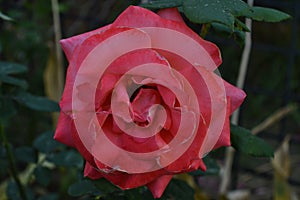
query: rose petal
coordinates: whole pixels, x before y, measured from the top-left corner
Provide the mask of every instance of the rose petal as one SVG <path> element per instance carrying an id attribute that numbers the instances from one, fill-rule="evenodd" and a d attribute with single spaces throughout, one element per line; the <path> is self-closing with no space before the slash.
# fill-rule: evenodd
<path id="1" fill-rule="evenodd" d="M 114 145 L 118 146 L 118 147 L 130 152 L 143 153 L 151 152 L 156 150 L 160 147 L 155 138 L 155 137 L 142 138 L 134 137 L 130 135 L 127 134 L 120 129 L 118 127 L 113 121 L 112 117 L 110 116 L 103 125 L 102 127 L 105 134 Z M 118 154 L 115 155 L 111 154 L 110 155 L 113 160 L 113 156 L 118 156 Z M 144 132 L 140 133 L 144 135 Z"/>
<path id="2" fill-rule="evenodd" d="M 142 88 L 142 90 L 141 88 L 131 104 L 133 115 L 134 120 L 137 122 L 145 122 L 150 120 L 149 117 L 149 113 L 150 107 L 151 107 L 155 104 L 160 104 L 160 97 L 158 92 L 153 89 L 146 89 Z"/>
<path id="3" fill-rule="evenodd" d="M 102 174 L 91 165 L 87 162 L 85 163 L 84 172 L 84 176 L 87 177 L 91 178 L 92 179 L 98 179 L 103 177 Z"/>
<path id="4" fill-rule="evenodd" d="M 223 127 L 223 129 L 221 133 L 217 142 L 213 148 L 214 149 L 216 149 L 223 146 L 229 146 L 231 145 L 230 140 L 230 116 L 231 102 L 229 97 L 227 97 L 227 108 L 225 121 Z"/>
<path id="5" fill-rule="evenodd" d="M 205 165 L 202 160 L 198 155 L 201 147 L 202 146 L 198 144 L 206 145 L 201 143 L 203 142 L 203 141 L 207 132 L 207 128 L 202 119 L 199 122 L 197 132 L 196 132 L 192 142 L 189 147 L 176 161 L 165 167 L 165 171 L 166 170 L 170 172 L 185 172 L 192 171 L 196 170 L 200 168 L 204 171 L 206 169 Z M 166 154 L 161 156 L 160 162 L 161 162 L 163 166 L 165 166 L 163 163 L 167 161 L 171 157 L 175 150 L 173 150 Z M 186 123 L 178 121 L 179 125 L 182 126 L 187 126 L 183 129 L 189 130 L 191 125 L 190 123 Z M 191 121 L 193 117 L 190 113 L 186 113 L 182 111 L 180 113 L 182 115 L 186 115 Z M 171 112 L 176 115 L 179 114 L 176 112 Z M 170 133 L 174 133 L 175 132 L 171 129 Z M 186 135 L 186 139 L 188 139 L 189 135 Z M 182 143 L 186 142 L 183 139 Z M 179 146 L 183 144 L 178 143 Z M 178 118 L 174 118 L 172 119 L 176 119 Z M 174 140 L 173 138 L 172 143 Z"/>
<path id="6" fill-rule="evenodd" d="M 220 53 L 218 49 L 214 44 L 204 40 L 197 35 L 197 34 L 187 27 L 184 23 L 163 18 L 156 14 L 146 9 L 139 7 L 134 6 L 130 6 L 122 13 L 119 16 L 111 26 L 124 26 L 129 27 L 140 28 L 149 34 L 152 40 L 152 47 L 160 49 L 173 51 L 185 58 L 190 58 L 193 64 L 202 66 L 206 68 L 211 71 L 215 70 L 221 63 L 221 58 Z"/>
<path id="7" fill-rule="evenodd" d="M 71 147 L 75 147 L 75 146 L 71 132 L 71 120 L 70 116 L 67 115 L 63 112 L 61 112 L 59 116 L 59 117 L 56 130 L 55 132 L 54 139 L 66 145 Z"/>
<path id="8" fill-rule="evenodd" d="M 183 19 L 178 10 L 178 8 L 166 8 L 168 9 L 163 9 L 158 12 L 157 14 L 161 17 L 166 19 L 175 21 L 183 23 L 185 26 L 185 23 Z"/>
<path id="9" fill-rule="evenodd" d="M 116 83 L 119 79 L 119 76 L 114 74 L 104 74 L 100 81 L 96 90 L 95 101 L 95 106 L 96 110 L 101 109 L 99 110 L 107 109 L 105 110 L 109 109 L 110 105 L 110 101 L 106 101 L 110 99 L 110 97 L 112 90 L 113 90 Z"/>
<path id="10" fill-rule="evenodd" d="M 85 39 L 95 34 L 100 33 L 110 28 L 111 25 L 107 25 L 107 26 L 102 27 L 95 30 L 91 31 L 78 35 L 66 39 L 62 39 L 60 42 L 61 45 L 65 53 L 68 60 L 70 60 L 72 57 L 72 55 L 76 47 L 80 45 Z"/>
<path id="11" fill-rule="evenodd" d="M 160 198 L 162 195 L 165 189 L 171 180 L 173 176 L 174 175 L 165 175 L 158 178 L 154 181 L 151 182 L 147 184 L 147 188 L 152 192 L 154 198 Z"/>
<path id="12" fill-rule="evenodd" d="M 70 134 L 72 135 L 76 148 L 80 153 L 84 159 L 88 162 L 93 165 L 95 165 L 94 162 L 94 158 L 92 154 L 88 150 L 83 143 L 77 132 L 77 130 L 74 124 L 74 121 L 72 120 L 71 128 L 71 132 Z"/>
<path id="13" fill-rule="evenodd" d="M 230 115 L 241 105 L 244 100 L 246 96 L 245 92 L 242 90 L 224 81 L 225 91 L 226 89 L 227 101 L 227 112 L 224 125 L 222 132 L 218 141 L 214 147 L 214 149 L 218 148 L 222 146 L 230 146 Z"/>
<path id="14" fill-rule="evenodd" d="M 226 94 L 229 98 L 230 96 L 230 114 L 231 114 L 241 105 L 244 100 L 246 96 L 245 92 L 242 90 L 232 85 L 225 81 L 224 80 L 224 85 L 226 90 Z"/>
<path id="15" fill-rule="evenodd" d="M 148 173 L 134 174 L 130 174 L 110 169 L 110 171 L 109 172 L 107 168 L 102 173 L 101 170 L 99 170 L 102 176 L 114 184 L 123 189 L 128 189 L 135 188 L 140 186 L 145 185 L 151 182 L 165 174 L 166 172 L 162 169 Z M 99 168 L 103 168 L 103 164 L 99 161 L 95 160 L 96 163 Z M 107 173 L 104 172 L 106 171 Z"/>
<path id="16" fill-rule="evenodd" d="M 163 86 L 159 85 L 158 84 L 157 88 L 162 98 L 167 105 L 172 108 L 175 106 L 176 98 L 175 94 L 167 88 Z"/>

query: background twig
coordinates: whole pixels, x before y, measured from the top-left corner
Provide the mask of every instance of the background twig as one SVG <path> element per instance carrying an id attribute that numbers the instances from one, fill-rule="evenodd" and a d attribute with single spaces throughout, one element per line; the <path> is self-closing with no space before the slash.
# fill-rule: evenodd
<path id="1" fill-rule="evenodd" d="M 269 127 L 275 123 L 279 121 L 287 115 L 296 110 L 297 108 L 298 107 L 294 104 L 290 104 L 285 107 L 278 110 L 271 115 L 267 118 L 261 123 L 253 128 L 251 131 L 252 133 L 256 135 L 257 134 L 260 132 L 261 132 Z"/>
<path id="2" fill-rule="evenodd" d="M 60 41 L 62 37 L 61 34 L 61 26 L 59 12 L 59 7 L 58 0 L 51 0 L 52 7 L 53 21 L 54 25 L 55 41 L 55 47 L 56 59 L 57 69 L 58 67 L 57 74 L 57 79 L 59 88 L 63 88 L 63 72 L 62 74 L 63 68 L 63 56 L 59 41 Z"/>
<path id="3" fill-rule="evenodd" d="M 244 87 L 244 84 L 246 76 L 248 66 L 252 43 L 251 36 L 252 20 L 247 18 L 245 23 L 248 28 L 251 32 L 246 32 L 245 40 L 245 44 L 241 60 L 237 82 L 237 87 L 242 88 Z M 222 174 L 222 178 L 220 186 L 219 191 L 221 195 L 225 195 L 227 192 L 228 188 L 230 184 L 231 177 L 231 173 L 234 155 L 235 150 L 231 147 L 230 147 L 226 149 L 225 162 L 224 168 Z M 237 109 L 233 114 L 231 119 L 231 123 L 238 125 L 239 113 L 239 109 Z M 253 6 L 254 0 L 249 0 L 247 1 L 249 5 L 249 6 Z"/>

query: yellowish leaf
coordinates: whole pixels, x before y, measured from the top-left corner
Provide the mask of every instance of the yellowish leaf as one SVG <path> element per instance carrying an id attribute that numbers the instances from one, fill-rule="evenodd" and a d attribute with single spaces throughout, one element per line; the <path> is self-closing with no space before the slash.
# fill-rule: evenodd
<path id="1" fill-rule="evenodd" d="M 7 200 L 6 191 L 7 186 L 7 182 L 5 181 L 6 182 L 2 182 L 0 186 L 0 199 L 3 200 Z"/>
<path id="2" fill-rule="evenodd" d="M 50 47 L 49 55 L 46 67 L 44 73 L 44 78 L 45 92 L 48 98 L 49 98 L 55 101 L 59 101 L 61 97 L 63 89 L 64 77 L 64 70 L 62 65 L 58 63 L 53 48 Z M 58 113 L 53 113 L 53 120 L 54 124 L 56 124 L 58 117 Z"/>
<path id="3" fill-rule="evenodd" d="M 288 180 L 290 173 L 290 163 L 289 146 L 289 142 L 290 138 L 288 135 L 284 140 L 282 144 L 279 148 L 275 153 L 274 160 L 273 158 L 272 163 L 274 170 L 274 200 L 287 200 L 291 199 L 291 193 L 292 193 Z"/>

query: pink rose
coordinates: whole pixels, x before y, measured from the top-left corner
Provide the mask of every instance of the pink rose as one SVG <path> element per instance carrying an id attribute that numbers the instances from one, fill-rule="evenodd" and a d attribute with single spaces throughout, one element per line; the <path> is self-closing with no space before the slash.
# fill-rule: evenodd
<path id="1" fill-rule="evenodd" d="M 55 139 L 78 150 L 86 161 L 84 175 L 93 179 L 104 178 L 123 189 L 133 188 L 145 185 L 150 189 L 154 197 L 160 197 L 174 174 L 193 171 L 199 169 L 207 169 L 201 159 L 210 151 L 221 146 L 230 146 L 229 115 L 239 107 L 245 97 L 244 92 L 226 82 L 214 72 L 221 63 L 220 52 L 215 45 L 202 39 L 186 26 L 178 11 L 174 8 L 162 10 L 157 14 L 143 8 L 131 6 L 122 13 L 112 24 L 93 31 L 60 41 L 69 62 L 65 89 L 60 103 L 61 111 L 55 135 Z"/>

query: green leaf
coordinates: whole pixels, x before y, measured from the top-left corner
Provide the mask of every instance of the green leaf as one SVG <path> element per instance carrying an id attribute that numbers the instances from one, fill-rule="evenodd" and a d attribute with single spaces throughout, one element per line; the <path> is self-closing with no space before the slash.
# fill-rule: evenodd
<path id="1" fill-rule="evenodd" d="M 19 147 L 15 149 L 15 153 L 16 159 L 20 161 L 29 163 L 33 163 L 37 162 L 37 154 L 33 148 L 25 146 L 21 147 Z"/>
<path id="2" fill-rule="evenodd" d="M 83 179 L 73 184 L 69 187 L 68 192 L 71 196 L 76 197 L 89 194 L 89 195 L 105 197 L 110 197 L 107 199 L 119 199 L 116 197 L 117 198 L 112 198 L 115 194 L 120 197 L 121 196 L 126 195 L 123 191 L 105 179 L 93 180 L 87 179 Z M 119 192 L 117 193 L 113 193 L 117 191 Z"/>
<path id="3" fill-rule="evenodd" d="M 4 14 L 0 11 L 0 18 L 7 21 L 12 21 L 14 20 L 10 17 Z"/>
<path id="4" fill-rule="evenodd" d="M 95 185 L 99 193 L 99 194 L 104 195 L 117 191 L 121 191 L 120 189 L 105 179 L 101 179 L 97 180 L 93 181 L 93 182 Z"/>
<path id="5" fill-rule="evenodd" d="M 54 152 L 54 151 L 59 149 L 63 147 L 63 145 L 55 140 L 53 139 L 54 133 L 53 135 L 53 131 L 48 131 L 46 132 L 45 132 L 40 135 L 34 140 L 33 145 L 38 151 L 42 152 L 48 154 L 46 153 Z"/>
<path id="6" fill-rule="evenodd" d="M 48 155 L 46 159 L 58 166 L 69 167 L 75 167 L 73 166 L 80 168 L 83 166 L 83 160 L 80 154 L 77 152 L 73 150 L 68 150 L 70 151 L 64 151 L 57 153 Z"/>
<path id="7" fill-rule="evenodd" d="M 216 161 L 213 159 L 207 156 L 208 157 L 203 158 L 203 160 L 205 164 L 207 169 L 205 170 L 207 171 L 197 170 L 189 173 L 189 174 L 194 176 L 198 176 L 213 175 L 218 175 L 220 170 L 220 168 Z"/>
<path id="8" fill-rule="evenodd" d="M 13 77 L 6 75 L 0 74 L 0 82 L 1 82 L 17 86 L 19 86 L 24 89 L 27 89 L 28 88 L 28 84 L 26 80 L 21 79 Z"/>
<path id="9" fill-rule="evenodd" d="M 182 5 L 182 0 L 171 0 L 173 1 L 167 0 L 148 0 L 147 2 L 140 4 L 140 6 L 151 9 L 160 9 L 164 8 L 177 7 Z"/>
<path id="10" fill-rule="evenodd" d="M 241 30 L 243 30 L 247 32 L 250 32 L 249 28 L 247 27 L 245 23 L 244 23 L 238 19 L 235 19 L 236 27 L 236 29 Z"/>
<path id="11" fill-rule="evenodd" d="M 260 138 L 254 135 L 250 131 L 246 129 L 235 125 L 231 125 L 231 143 L 234 148 L 241 153 L 257 157 L 273 157 L 274 155 L 274 151 L 273 147 Z"/>
<path id="12" fill-rule="evenodd" d="M 73 197 L 78 197 L 87 194 L 91 194 L 97 191 L 97 189 L 96 187 L 91 180 L 84 179 L 71 185 L 68 190 L 68 194 L 72 196 Z"/>
<path id="13" fill-rule="evenodd" d="M 26 92 L 22 91 L 21 91 L 14 96 L 14 99 L 18 102 L 34 110 L 50 112 L 60 111 L 58 104 L 55 102 L 47 98 L 39 96 L 36 96 Z"/>
<path id="14" fill-rule="evenodd" d="M 27 67 L 26 67 L 23 65 L 15 63 L 7 62 L 1 62 L 0 60 L 0 75 L 15 74 L 23 73 L 27 71 Z"/>
<path id="15" fill-rule="evenodd" d="M 8 199 L 13 200 L 20 200 L 22 199 L 19 193 L 18 187 L 17 186 L 15 182 L 13 181 L 9 181 L 7 187 L 6 192 Z"/>
<path id="16" fill-rule="evenodd" d="M 126 200 L 145 200 L 145 194 L 143 194 L 143 192 L 144 188 L 142 187 L 138 187 L 140 188 L 129 189 L 131 190 L 126 190 L 124 191 L 124 195 Z M 151 199 L 153 199 L 152 197 Z"/>
<path id="17" fill-rule="evenodd" d="M 231 29 L 227 26 L 223 24 L 217 23 L 212 23 L 212 27 L 217 31 L 221 33 L 223 33 L 227 35 L 225 36 L 229 35 L 233 35 L 235 39 L 240 45 L 244 45 L 245 37 L 245 32 L 237 29 L 238 28 L 234 28 L 234 30 Z"/>
<path id="18" fill-rule="evenodd" d="M 7 185 L 6 192 L 7 196 L 9 200 L 23 200 L 20 195 L 19 192 L 19 190 L 17 184 L 13 181 L 9 181 Z M 34 198 L 32 190 L 29 189 L 31 188 L 25 188 L 25 192 L 28 200 L 33 200 Z"/>
<path id="19" fill-rule="evenodd" d="M 275 9 L 260 7 L 252 7 L 251 10 L 246 16 L 250 18 L 258 21 L 273 22 L 278 22 L 291 18 L 291 16 L 286 13 L 280 11 Z"/>
<path id="20" fill-rule="evenodd" d="M 186 199 L 194 199 L 194 193 L 195 193 L 194 189 L 189 186 L 185 181 L 174 179 L 173 178 L 167 187 L 162 198 L 167 197 L 167 199 L 181 200 Z"/>
<path id="21" fill-rule="evenodd" d="M 38 183 L 39 183 L 43 186 L 48 186 L 49 182 L 50 182 L 52 173 L 50 169 L 40 166 L 39 165 L 36 169 L 35 167 L 34 174 L 36 179 Z"/>
<path id="22" fill-rule="evenodd" d="M 250 7 L 244 1 L 240 0 L 221 0 L 223 1 L 217 0 L 184 0 L 183 3 L 183 9 L 186 16 L 192 21 L 196 23 L 210 23 L 215 22 L 223 24 L 233 29 L 234 27 L 235 17 L 242 16 L 250 11 Z"/>

